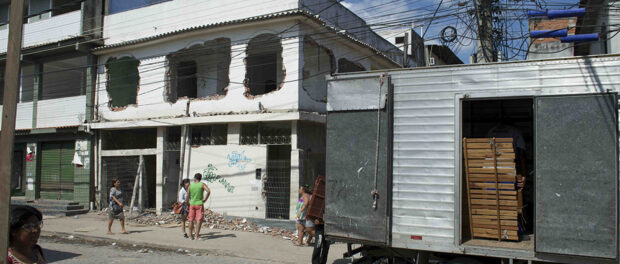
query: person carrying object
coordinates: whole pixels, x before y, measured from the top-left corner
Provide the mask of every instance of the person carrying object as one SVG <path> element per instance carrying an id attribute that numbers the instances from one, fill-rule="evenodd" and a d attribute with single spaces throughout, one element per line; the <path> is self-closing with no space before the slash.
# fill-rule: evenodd
<path id="1" fill-rule="evenodd" d="M 299 191 L 300 197 L 297 204 L 296 209 L 296 223 L 298 234 L 298 239 L 294 243 L 294 245 L 299 246 L 303 246 L 303 238 L 305 234 L 306 222 L 306 217 L 307 209 L 310 199 L 310 193 L 308 184 L 303 186 L 300 186 Z"/>
<path id="2" fill-rule="evenodd" d="M 125 228 L 125 219 L 123 211 L 124 206 L 123 202 L 122 193 L 120 186 L 121 183 L 119 179 L 113 179 L 112 182 L 113 187 L 110 190 L 109 198 L 108 219 L 109 219 L 108 224 L 108 230 L 107 234 L 112 235 L 114 234 L 111 229 L 114 219 L 120 220 L 122 230 L 121 234 L 130 234 Z"/>

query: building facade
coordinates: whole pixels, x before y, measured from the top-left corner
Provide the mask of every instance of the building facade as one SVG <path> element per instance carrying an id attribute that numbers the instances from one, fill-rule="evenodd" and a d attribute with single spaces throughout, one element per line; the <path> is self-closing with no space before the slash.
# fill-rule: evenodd
<path id="1" fill-rule="evenodd" d="M 92 89 L 95 83 L 96 59 L 90 50 L 101 43 L 101 29 L 103 0 L 86 1 L 30 0 L 25 2 L 21 71 L 21 83 L 18 98 L 12 183 L 12 196 L 23 196 L 29 200 L 37 199 L 68 200 L 80 202 L 87 206 L 93 199 L 92 133 L 89 133 L 87 124 L 92 117 Z M 0 50 L 0 72 L 4 75 L 4 62 L 6 58 L 8 31 L 8 16 L 10 1 L 0 1 Z M 0 98 L 4 92 L 1 86 Z"/>
<path id="2" fill-rule="evenodd" d="M 330 73 L 396 68 L 401 58 L 397 48 L 376 34 L 357 16 L 336 1 L 262 0 L 243 1 L 223 5 L 208 1 L 175 0 L 150 2 L 110 0 L 106 5 L 103 33 L 106 45 L 92 50 L 98 57 L 94 115 L 90 128 L 98 137 L 95 148 L 95 188 L 98 206 L 107 205 L 107 191 L 113 178 L 119 178 L 129 196 L 137 182 L 142 182 L 142 206 L 166 211 L 176 199 L 180 180 L 201 172 L 212 191 L 207 207 L 217 212 L 244 217 L 283 219 L 294 219 L 299 186 L 314 183 L 315 176 L 324 173 L 327 84 L 324 77 Z"/>

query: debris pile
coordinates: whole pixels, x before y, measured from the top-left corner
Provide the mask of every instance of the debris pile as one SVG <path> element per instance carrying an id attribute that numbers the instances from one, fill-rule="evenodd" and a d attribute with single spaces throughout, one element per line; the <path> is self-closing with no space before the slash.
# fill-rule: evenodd
<path id="1" fill-rule="evenodd" d="M 205 215 L 203 224 L 203 228 L 248 232 L 261 233 L 289 240 L 296 238 L 296 234 L 288 230 L 281 228 L 264 226 L 260 226 L 253 223 L 245 218 L 235 218 L 227 219 L 220 214 L 209 210 L 205 210 Z M 181 226 L 181 216 L 170 212 L 162 212 L 161 215 L 157 215 L 153 210 L 149 212 L 144 212 L 134 217 L 128 217 L 129 221 L 139 224 L 145 225 L 168 226 Z"/>

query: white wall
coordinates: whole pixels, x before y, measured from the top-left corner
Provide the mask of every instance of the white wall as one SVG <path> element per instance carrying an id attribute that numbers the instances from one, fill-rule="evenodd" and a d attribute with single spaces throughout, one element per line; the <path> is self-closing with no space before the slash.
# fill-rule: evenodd
<path id="1" fill-rule="evenodd" d="M 37 112 L 37 128 L 43 128 L 67 126 L 77 126 L 83 124 L 85 118 L 86 96 L 76 96 L 45 100 L 38 101 Z"/>
<path id="2" fill-rule="evenodd" d="M 232 58 L 230 66 L 230 82 L 227 95 L 222 98 L 209 100 L 201 99 L 194 99 L 190 101 L 189 112 L 198 114 L 240 112 L 255 112 L 259 110 L 259 101 L 267 110 L 276 110 L 293 111 L 298 109 L 298 86 L 297 81 L 299 77 L 299 54 L 296 25 L 293 19 L 284 21 L 268 22 L 235 29 L 212 31 L 195 36 L 176 39 L 154 45 L 134 49 L 101 56 L 99 61 L 103 63 L 112 57 L 132 56 L 140 59 L 141 63 L 139 67 L 140 77 L 137 105 L 131 105 L 122 110 L 112 111 L 108 105 L 109 98 L 106 89 L 106 83 L 107 79 L 104 66 L 100 66 L 98 77 L 98 112 L 105 120 L 128 120 L 167 117 L 176 117 L 185 115 L 188 99 L 181 99 L 174 103 L 167 102 L 164 97 L 166 76 L 166 55 L 198 43 L 223 37 L 232 39 Z M 283 52 L 283 67 L 287 73 L 284 79 L 285 84 L 280 90 L 251 99 L 244 96 L 245 88 L 243 84 L 246 71 L 244 60 L 246 56 L 245 50 L 249 39 L 263 33 L 278 33 L 286 30 L 290 33 L 285 37 L 292 37 L 282 40 Z"/>
<path id="3" fill-rule="evenodd" d="M 387 40 L 370 30 L 365 21 L 341 4 L 334 4 L 335 0 L 300 0 L 302 6 L 306 9 L 314 13 L 319 15 L 321 19 L 325 20 L 332 26 L 343 29 L 360 40 L 375 47 L 379 50 L 389 53 L 393 60 L 400 62 L 402 59 L 402 52 Z"/>
<path id="4" fill-rule="evenodd" d="M 265 200 L 262 196 L 262 182 L 255 179 L 255 170 L 261 168 L 264 174 L 266 172 L 267 146 L 234 145 L 210 146 L 192 147 L 190 151 L 190 170 L 189 177 L 192 178 L 195 173 L 203 173 L 203 182 L 207 183 L 211 191 L 211 195 L 204 207 L 219 213 L 224 213 L 235 216 L 261 218 L 265 218 Z M 218 169 L 213 172 L 221 177 L 212 182 L 206 181 L 204 172 L 208 167 L 210 163 Z M 227 190 L 220 180 L 228 183 L 235 188 L 231 191 Z M 242 157 L 238 162 L 234 162 L 236 157 Z"/>
<path id="5" fill-rule="evenodd" d="M 79 36 L 81 35 L 81 26 L 82 22 L 81 17 L 81 10 L 68 13 L 30 23 L 23 24 L 23 47 L 28 47 L 51 43 Z M 3 53 L 7 51 L 8 36 L 8 28 L 0 30 L 0 53 Z"/>
<path id="6" fill-rule="evenodd" d="M 224 4 L 219 1 L 189 0 L 175 0 L 110 15 L 104 16 L 104 32 L 105 44 L 108 45 L 130 40 L 148 37 L 165 33 L 203 25 L 252 17 L 286 10 L 298 8 L 298 0 L 237 0 L 229 1 Z"/>
<path id="7" fill-rule="evenodd" d="M 15 129 L 19 130 L 20 129 L 30 129 L 32 128 L 33 106 L 32 102 L 28 102 L 24 103 L 17 103 L 16 116 Z M 0 105 L 0 123 L 2 120 L 3 105 Z"/>
<path id="8" fill-rule="evenodd" d="M 371 52 L 371 51 L 351 42 L 330 34 L 324 34 L 323 30 L 306 25 L 301 26 L 300 38 L 302 42 L 299 47 L 300 51 L 300 60 L 299 70 L 303 69 L 304 58 L 303 49 L 303 36 L 308 36 L 319 45 L 328 49 L 334 54 L 334 66 L 337 73 L 337 62 L 341 57 L 360 64 L 368 70 L 370 70 L 372 65 L 379 68 L 390 68 L 396 66 L 391 64 L 383 57 Z M 300 81 L 299 86 L 300 91 L 299 106 L 301 110 L 313 111 L 321 113 L 326 113 L 326 104 L 317 100 L 306 92 Z"/>

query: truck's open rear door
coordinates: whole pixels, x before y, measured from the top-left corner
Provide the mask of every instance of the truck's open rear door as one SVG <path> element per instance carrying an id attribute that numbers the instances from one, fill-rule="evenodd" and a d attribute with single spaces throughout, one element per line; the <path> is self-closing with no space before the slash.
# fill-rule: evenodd
<path id="1" fill-rule="evenodd" d="M 617 241 L 618 217 L 617 198 L 618 188 L 618 164 L 617 149 L 618 145 L 617 102 L 616 96 L 612 94 L 592 95 L 537 97 L 535 103 L 535 124 L 536 218 L 535 245 L 537 253 L 563 254 L 617 259 L 618 245 Z"/>
<path id="2" fill-rule="evenodd" d="M 388 88 L 387 78 L 382 88 L 379 142 L 377 142 L 377 105 L 379 97 L 379 79 L 377 75 L 372 77 L 345 81 L 341 80 L 329 84 L 329 91 L 327 125 L 326 200 L 324 219 L 326 223 L 326 235 L 332 238 L 343 238 L 349 241 L 358 241 L 367 244 L 388 245 L 390 231 L 389 227 L 390 197 L 390 158 L 389 143 L 391 139 L 391 133 L 389 129 L 390 107 L 386 96 Z M 377 143 L 379 144 L 378 172 L 375 182 L 375 161 Z M 375 186 L 378 192 L 377 207 L 373 208 L 373 197 L 371 193 Z"/>

